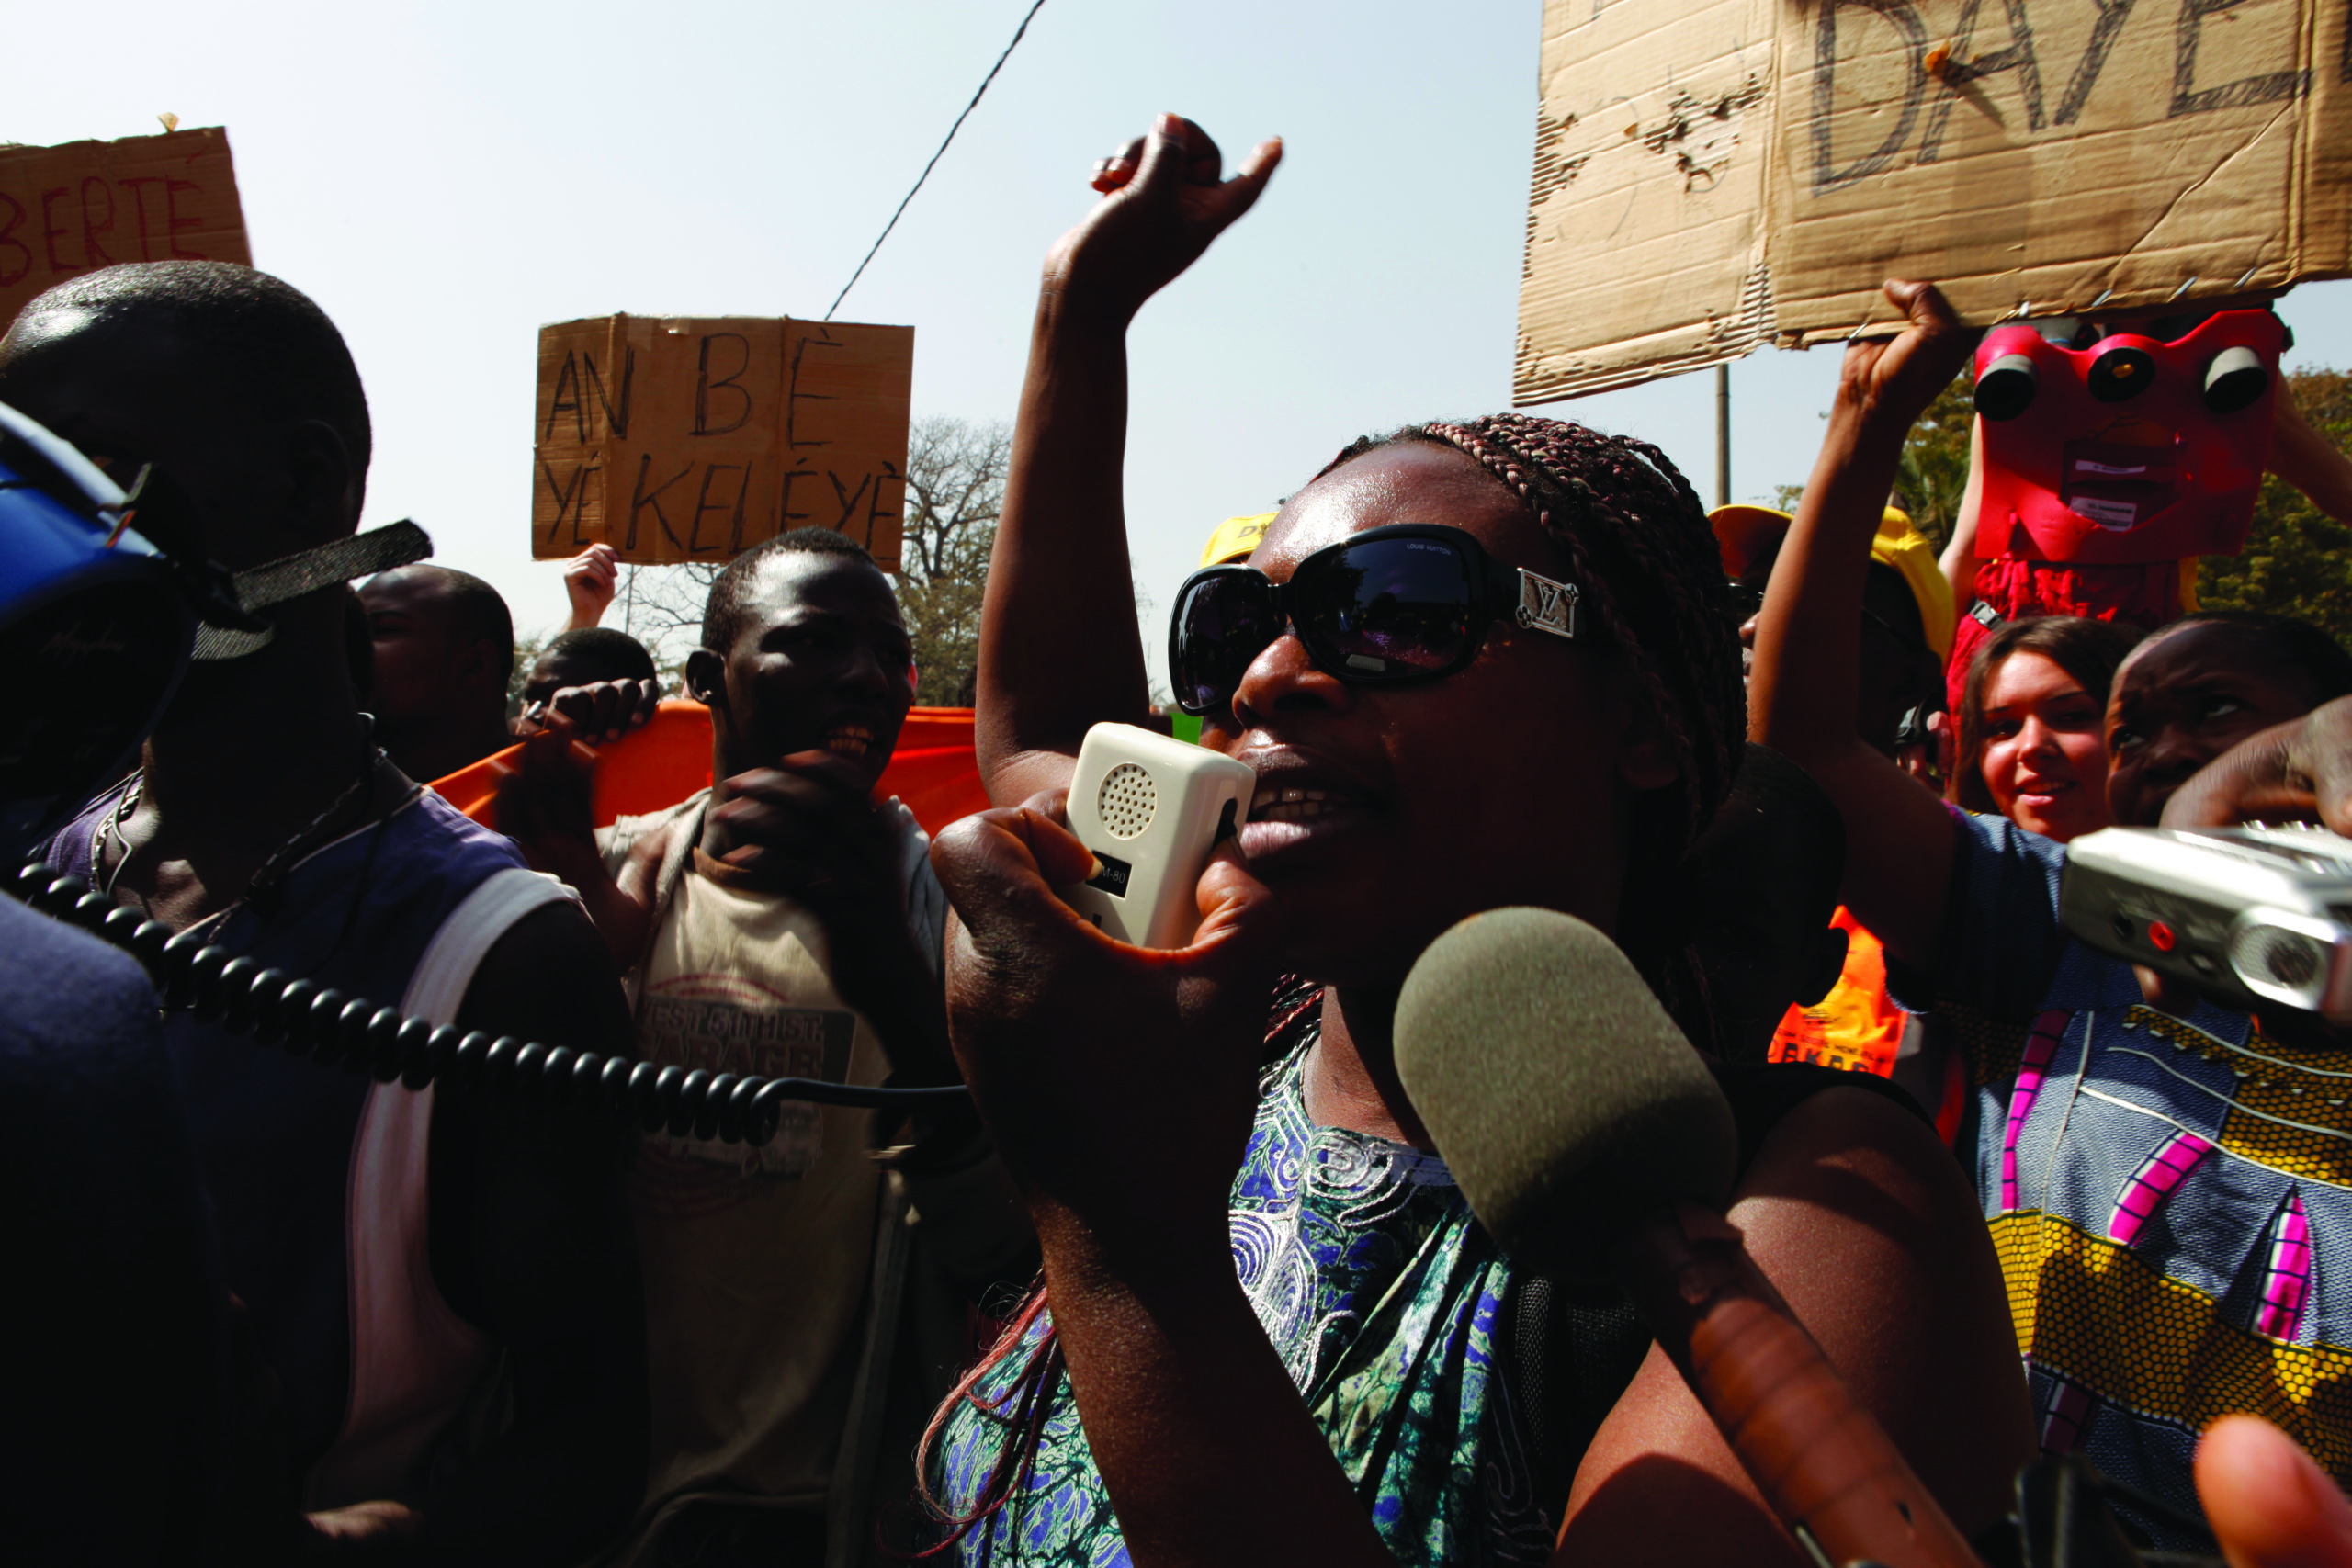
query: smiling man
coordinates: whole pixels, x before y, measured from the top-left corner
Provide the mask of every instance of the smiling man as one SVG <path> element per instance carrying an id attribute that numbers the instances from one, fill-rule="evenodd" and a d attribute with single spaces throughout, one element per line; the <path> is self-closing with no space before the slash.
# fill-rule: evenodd
<path id="1" fill-rule="evenodd" d="M 645 1059 L 705 1070 L 874 1085 L 954 1082 L 939 978 L 945 901 L 928 864 L 928 838 L 899 802 L 872 798 L 914 697 L 910 646 L 890 583 L 864 549 L 839 533 L 803 527 L 739 557 L 713 585 L 685 686 L 712 713 L 714 787 L 659 814 L 620 819 L 590 847 L 581 815 L 554 829 L 571 735 L 601 736 L 644 694 L 632 682 L 563 690 L 500 813 L 537 863 L 578 885 L 629 978 Z M 639 1143 L 630 1189 L 644 1268 L 653 1395 L 652 1469 L 636 1544 L 618 1562 L 797 1564 L 865 1559 L 872 1535 L 873 1456 L 911 1453 L 916 1427 L 893 1433 L 890 1359 L 911 1295 L 869 1299 L 869 1282 L 895 1272 L 876 1256 L 916 1226 L 951 1287 L 1019 1272 L 1026 1224 L 968 1109 L 908 1129 L 872 1128 L 864 1111 L 791 1107 L 775 1139 L 760 1150 L 655 1132 Z"/>
<path id="2" fill-rule="evenodd" d="M 2318 705 L 2352 693 L 2352 657 L 2322 629 L 2291 617 L 2250 612 L 2207 611 L 2176 621 L 2140 642 L 2118 670 L 2106 717 L 2109 804 L 2116 823 L 2156 827 L 2173 793 L 2210 762 L 2262 730 L 2301 716 Z"/>

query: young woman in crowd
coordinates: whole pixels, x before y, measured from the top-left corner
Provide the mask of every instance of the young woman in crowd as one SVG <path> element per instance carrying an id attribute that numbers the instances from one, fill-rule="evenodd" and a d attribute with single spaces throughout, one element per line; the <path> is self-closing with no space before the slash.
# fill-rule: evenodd
<path id="1" fill-rule="evenodd" d="M 2278 1423 L 2342 1482 L 2352 1477 L 2352 1411 L 2333 1392 L 2352 1351 L 2352 1292 L 2339 1252 L 2352 1237 L 2352 1049 L 2286 1015 L 2261 1021 L 2186 997 L 2152 1010 L 2130 965 L 2072 940 L 2057 920 L 2062 849 L 2008 818 L 1951 811 L 1924 795 L 1854 733 L 1855 621 L 1868 543 L 1907 429 L 1963 359 L 1971 340 L 1931 285 L 1889 283 L 1886 294 L 1909 318 L 1901 336 L 1849 349 L 1826 440 L 1762 610 L 1751 689 L 1754 737 L 1797 760 L 1838 802 L 1848 829 L 1845 901 L 1921 979 L 1907 1001 L 1942 1015 L 1966 1044 L 1977 1089 L 1976 1183 L 2002 1258 L 2045 1450 L 2080 1450 L 2125 1492 L 2125 1509 L 2162 1548 L 2200 1544 L 2190 1465 L 2197 1432 L 2229 1412 L 2254 1407 Z M 2270 768 L 2268 800 L 2291 806 L 2282 740 L 2335 710 L 2312 706 L 2347 689 L 2344 655 L 2312 629 L 2274 617 L 2206 614 L 2170 625 L 2134 648 L 2117 672 L 2105 717 L 2109 813 L 2127 826 L 2182 819 L 2166 804 L 2199 769 L 2249 740 Z M 2231 811 L 2267 798 L 2251 785 L 2233 795 Z M 2261 771 L 2240 761 L 2225 782 Z"/>
<path id="2" fill-rule="evenodd" d="M 1179 700 L 1204 712 L 1204 741 L 1258 772 L 1250 819 L 1201 880 L 1202 931 L 1173 954 L 1118 947 L 1052 895 L 1091 865 L 1057 814 L 1080 739 L 1097 721 L 1145 722 L 1148 693 L 1121 516 L 1128 321 L 1257 198 L 1280 154 L 1269 142 L 1222 185 L 1214 144 L 1176 116 L 1097 175 L 1108 196 L 1048 256 L 982 634 L 979 750 L 998 808 L 947 831 L 933 859 L 961 916 L 949 963 L 957 1054 L 1038 1226 L 1046 1284 L 934 1429 L 929 1472 L 961 1560 L 1012 1564 L 1498 1563 L 1575 1560 L 1802 1562 L 1676 1374 L 1611 1292 L 1530 1284 L 1475 1222 L 1397 1083 L 1389 1031 L 1399 982 L 1430 940 L 1479 909 L 1541 904 L 1610 930 L 1691 1028 L 1706 1028 L 1680 923 L 1683 852 L 1725 796 L 1744 745 L 1740 665 L 1713 537 L 1690 487 L 1654 448 L 1514 414 L 1414 427 L 1348 447 L 1291 498 L 1243 568 L 1196 579 L 1177 600 Z M 1917 1111 L 1856 1076 L 1777 1067 L 1726 1079 L 1756 1123 L 1729 1212 L 1750 1249 L 1964 1530 L 1997 1518 L 2031 1442 L 1991 1249 L 1957 1170 Z M 1526 575 L 1578 594 L 1573 638 L 1512 618 Z M 1448 612 L 1383 623 L 1373 579 Z"/>
<path id="3" fill-rule="evenodd" d="M 1950 795 L 1964 809 L 2006 817 L 2018 826 L 2060 842 L 2109 825 L 2104 717 L 2114 672 L 2138 638 L 2138 632 L 2113 623 L 2072 616 L 2041 616 L 2006 622 L 1979 648 L 1966 677 Z"/>

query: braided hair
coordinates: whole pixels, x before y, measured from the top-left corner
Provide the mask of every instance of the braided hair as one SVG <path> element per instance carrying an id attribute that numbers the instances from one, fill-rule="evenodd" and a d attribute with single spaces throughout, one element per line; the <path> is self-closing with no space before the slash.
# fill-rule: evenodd
<path id="1" fill-rule="evenodd" d="M 1352 442 L 1316 475 L 1318 479 L 1363 454 L 1408 441 L 1457 448 L 1516 494 L 1562 547 L 1602 644 L 1622 660 L 1668 739 L 1679 773 L 1676 785 L 1649 792 L 1636 801 L 1617 940 L 1693 1040 L 1713 1041 L 1703 985 L 1683 921 L 1690 880 L 1680 874 L 1686 852 L 1728 795 L 1745 748 L 1746 705 L 1740 654 L 1718 548 L 1698 496 L 1668 457 L 1651 445 L 1534 415 L 1496 414 L 1468 422 L 1419 424 Z M 920 1497 L 946 1535 L 917 1557 L 937 1556 L 978 1530 L 987 1559 L 995 1518 L 1032 1474 L 1046 1417 L 1064 1367 L 1041 1284 L 936 1413 L 918 1450 Z M 931 1461 L 949 1417 L 965 1406 L 997 1429 L 998 1453 L 976 1499 L 959 1510 L 937 1496 L 930 1484 Z M 1320 987 L 1292 985 L 1276 998 L 1269 1038 L 1281 1035 L 1319 1002 Z M 1017 1360 L 1020 1371 L 1000 1393 L 982 1393 L 1001 1367 Z"/>
<path id="2" fill-rule="evenodd" d="M 1668 740 L 1679 774 L 1679 787 L 1651 792 L 1635 803 L 1618 940 L 1686 1032 L 1702 1043 L 1713 1038 L 1702 980 L 1683 927 L 1683 857 L 1731 791 L 1745 745 L 1747 722 L 1742 662 L 1719 550 L 1698 495 L 1672 462 L 1650 444 L 1534 415 L 1510 413 L 1409 426 L 1351 443 L 1317 474 L 1318 479 L 1365 453 L 1408 441 L 1442 445 L 1462 451 L 1516 495 L 1568 557 L 1572 576 L 1608 648 L 1619 657 Z"/>

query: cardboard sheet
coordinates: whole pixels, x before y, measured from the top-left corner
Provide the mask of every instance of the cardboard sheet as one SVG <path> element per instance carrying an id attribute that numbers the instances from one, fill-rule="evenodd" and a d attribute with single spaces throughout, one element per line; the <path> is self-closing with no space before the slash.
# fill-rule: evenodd
<path id="1" fill-rule="evenodd" d="M 1888 275 L 1935 278 L 1972 322 L 2272 293 L 2297 281 L 2351 274 L 2352 45 L 2341 0 L 1546 0 L 1543 93 L 1521 312 L 1516 400 L 1523 404 L 1617 386 L 1736 355 L 1766 341 L 1792 346 L 1840 339 L 1892 321 L 1876 288 Z"/>
<path id="2" fill-rule="evenodd" d="M 914 329 L 762 318 L 653 318 L 623 315 L 543 327 L 539 341 L 531 546 L 536 558 L 563 558 L 600 540 L 634 562 L 723 561 L 791 526 L 834 527 L 863 543 L 887 570 L 897 570 L 900 537 Z"/>
<path id="3" fill-rule="evenodd" d="M 226 130 L 216 127 L 107 141 L 84 141 L 51 147 L 0 146 L 0 325 L 11 321 L 28 301 L 56 284 L 113 264 L 178 259 L 206 259 L 252 265 Z"/>
<path id="4" fill-rule="evenodd" d="M 1616 4 L 1553 0 L 1546 4 L 1539 124 L 1527 237 L 1514 394 L 1521 404 L 1613 387 L 1739 355 L 1758 346 L 1770 328 L 1769 281 L 1763 272 L 1763 182 L 1774 55 L 1771 0 L 1620 0 Z"/>

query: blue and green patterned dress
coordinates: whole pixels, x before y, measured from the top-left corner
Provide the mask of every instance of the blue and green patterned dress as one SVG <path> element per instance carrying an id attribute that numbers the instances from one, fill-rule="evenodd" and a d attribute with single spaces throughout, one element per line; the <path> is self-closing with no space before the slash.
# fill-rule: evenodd
<path id="1" fill-rule="evenodd" d="M 1264 1074 L 1256 1123 L 1229 1201 L 1233 1255 L 1245 1292 L 1376 1528 L 1402 1564 L 1539 1564 L 1549 1557 L 1556 1522 L 1533 1481 L 1522 1423 L 1513 1416 L 1495 1351 L 1511 1268 L 1474 1217 L 1442 1159 L 1402 1144 L 1311 1122 L 1303 1100 L 1303 1066 L 1319 1031 L 1319 1009 L 1306 1007 L 1291 1031 L 1290 1048 Z M 1035 1463 L 1005 1506 L 960 1542 L 963 1562 L 1101 1568 L 1129 1562 L 1122 1532 L 1085 1439 L 1066 1374 L 1052 1390 Z M 962 1406 L 946 1426 L 936 1462 L 934 1493 L 956 1512 L 967 1512 L 985 1486 L 1005 1440 L 1023 1357 L 1012 1355 L 975 1390 L 990 1410 Z"/>

